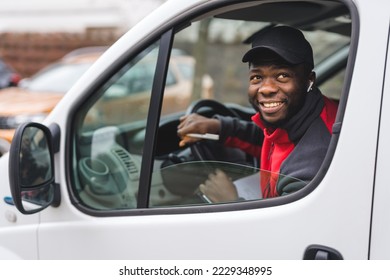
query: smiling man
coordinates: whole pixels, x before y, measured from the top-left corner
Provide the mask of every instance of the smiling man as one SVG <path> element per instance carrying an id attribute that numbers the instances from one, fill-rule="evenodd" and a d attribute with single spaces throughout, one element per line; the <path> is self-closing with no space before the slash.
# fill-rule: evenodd
<path id="1" fill-rule="evenodd" d="M 336 117 L 337 105 L 325 97 L 315 85 L 315 78 L 312 48 L 300 30 L 286 26 L 278 26 L 266 30 L 256 35 L 252 40 L 252 47 L 243 57 L 242 61 L 249 64 L 249 82 L 248 95 L 249 101 L 257 112 L 252 118 L 252 123 L 230 117 L 220 116 L 210 119 L 194 114 L 183 117 L 178 128 L 178 135 L 182 138 L 181 145 L 185 145 L 199 140 L 185 135 L 189 133 L 219 133 L 221 142 L 226 146 L 237 147 L 252 155 L 260 158 L 261 179 L 260 183 L 263 198 L 274 197 L 294 192 L 300 189 L 316 175 L 326 154 L 330 140 L 332 127 Z M 211 175 L 199 189 L 213 202 L 233 201 L 238 199 L 237 192 L 221 170 Z M 300 179 L 303 183 L 291 182 L 290 177 Z"/>

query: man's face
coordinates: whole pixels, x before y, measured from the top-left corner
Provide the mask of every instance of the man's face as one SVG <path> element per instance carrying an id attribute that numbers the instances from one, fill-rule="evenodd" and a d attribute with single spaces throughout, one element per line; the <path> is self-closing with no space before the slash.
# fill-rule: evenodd
<path id="1" fill-rule="evenodd" d="M 303 65 L 287 65 L 275 56 L 260 60 L 262 61 L 252 63 L 250 67 L 249 77 L 250 81 L 248 91 L 249 101 L 254 108 L 260 113 L 263 120 L 267 126 L 277 127 L 281 125 L 289 119 L 299 111 L 303 105 L 307 92 L 307 88 L 310 82 L 309 77 Z"/>

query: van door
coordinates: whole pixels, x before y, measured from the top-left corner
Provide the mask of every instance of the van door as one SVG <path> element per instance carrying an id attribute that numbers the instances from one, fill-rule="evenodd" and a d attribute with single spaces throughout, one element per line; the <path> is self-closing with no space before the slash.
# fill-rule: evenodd
<path id="1" fill-rule="evenodd" d="M 62 103 L 61 113 L 69 117 L 61 124 L 64 146 L 57 157 L 57 173 L 63 196 L 62 204 L 57 208 L 49 208 L 41 212 L 41 223 L 38 231 L 39 257 L 43 259 L 294 259 L 325 257 L 329 258 L 368 259 L 373 186 L 376 157 L 379 114 L 381 102 L 384 65 L 388 24 L 385 9 L 362 2 L 358 11 L 351 1 L 313 1 L 301 2 L 240 1 L 231 6 L 231 1 L 209 1 L 177 11 L 174 0 L 166 2 L 169 21 L 142 25 L 145 38 L 133 46 L 129 42 L 140 36 L 136 27 L 115 44 L 115 51 L 122 52 L 104 73 L 92 67 L 87 78 L 97 71 L 96 79 L 86 86 L 82 92 L 70 92 L 77 102 L 70 104 Z M 199 158 L 192 149 L 179 147 L 177 133 L 178 118 L 185 113 L 181 106 L 201 97 L 205 79 L 213 82 L 212 98 L 231 96 L 235 104 L 226 106 L 244 119 L 254 112 L 247 104 L 247 65 L 241 63 L 242 53 L 250 47 L 242 44 L 243 30 L 250 35 L 276 20 L 282 24 L 295 24 L 283 15 L 294 15 L 293 8 L 303 23 L 315 19 L 310 26 L 298 26 L 314 36 L 310 31 L 321 26 L 323 14 L 313 12 L 334 9 L 334 13 L 325 23 L 346 23 L 347 34 L 334 34 L 339 42 L 346 38 L 350 48 L 346 72 L 339 96 L 339 111 L 327 154 L 317 176 L 299 191 L 288 195 L 269 199 L 253 198 L 223 203 L 208 203 L 197 195 L 196 188 L 199 178 L 207 179 L 207 174 L 213 168 L 223 168 L 237 181 L 259 171 L 256 166 L 229 161 L 225 158 Z M 184 56 L 197 62 L 188 68 L 194 72 L 189 76 L 194 87 L 183 87 L 183 95 L 169 94 L 169 84 L 185 82 L 174 76 L 169 76 L 170 66 Z M 358 30 L 359 16 L 376 20 L 375 32 L 364 26 Z M 311 38 L 311 43 L 320 42 L 318 52 L 329 49 L 322 44 L 323 33 L 331 32 L 326 26 L 319 34 Z M 201 112 L 211 116 L 221 108 L 212 107 Z M 164 114 L 164 106 L 177 107 L 178 111 Z M 102 65 L 107 65 L 114 50 L 102 58 Z M 260 186 L 257 181 L 244 183 L 248 188 Z M 252 14 L 262 20 L 254 25 Z M 148 64 L 152 70 L 139 74 Z M 374 66 L 367 71 L 367 60 Z M 253 29 L 242 28 L 244 22 Z M 371 103 L 367 107 L 367 92 Z M 210 148 L 211 152 L 216 152 L 219 148 Z M 241 90 L 235 85 L 245 85 Z M 292 181 L 300 178 L 286 178 Z"/>
<path id="2" fill-rule="evenodd" d="M 1 199 L 0 204 L 0 259 L 38 259 L 37 234 L 37 230 L 39 222 L 39 214 L 35 215 L 24 215 L 17 210 L 13 203 L 10 190 L 5 183 L 0 188 L 0 195 Z M 8 154 L 5 154 L 0 162 L 0 178 L 8 178 Z"/>
<path id="3" fill-rule="evenodd" d="M 390 73 L 386 67 L 384 84 L 383 85 L 383 98 L 381 110 L 381 118 L 379 134 L 379 139 L 377 155 L 378 159 L 375 180 L 374 199 L 372 223 L 370 254 L 371 259 L 390 259 L 390 242 L 389 238 L 390 230 L 390 211 L 388 201 L 390 194 L 388 183 L 387 173 L 389 169 L 389 165 L 390 149 L 388 144 L 390 139 L 390 129 L 388 124 L 390 119 Z M 389 65 L 390 61 L 390 57 L 388 53 L 387 56 L 386 65 Z"/>

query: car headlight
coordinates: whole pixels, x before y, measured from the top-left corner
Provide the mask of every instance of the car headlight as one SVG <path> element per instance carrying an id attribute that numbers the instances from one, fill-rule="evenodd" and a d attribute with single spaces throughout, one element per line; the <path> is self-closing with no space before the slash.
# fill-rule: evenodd
<path id="1" fill-rule="evenodd" d="M 16 128 L 21 124 L 25 122 L 42 122 L 45 118 L 48 115 L 46 114 L 41 113 L 39 114 L 17 115 L 18 116 L 6 117 L 2 122 L 2 128 L 10 128 L 8 129 Z"/>

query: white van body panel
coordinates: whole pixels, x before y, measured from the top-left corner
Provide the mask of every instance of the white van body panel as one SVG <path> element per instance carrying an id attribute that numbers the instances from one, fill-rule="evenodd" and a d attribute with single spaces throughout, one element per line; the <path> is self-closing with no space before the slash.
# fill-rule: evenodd
<path id="1" fill-rule="evenodd" d="M 389 168 L 390 148 L 388 143 L 390 143 L 390 130 L 389 126 L 390 114 L 389 108 L 390 104 L 390 74 L 387 69 L 385 78 L 383 100 L 381 115 L 381 119 L 379 135 L 377 169 L 376 167 L 374 197 L 374 202 L 372 222 L 371 247 L 371 252 L 370 257 L 373 259 L 390 259 L 390 241 L 388 237 L 390 236 L 390 224 L 389 199 L 390 195 L 389 180 L 388 176 L 389 172 Z M 386 64 L 389 65 L 390 61 L 390 57 L 388 54 Z"/>

